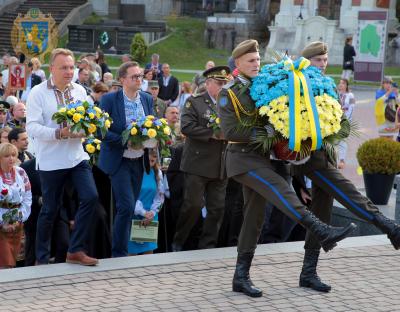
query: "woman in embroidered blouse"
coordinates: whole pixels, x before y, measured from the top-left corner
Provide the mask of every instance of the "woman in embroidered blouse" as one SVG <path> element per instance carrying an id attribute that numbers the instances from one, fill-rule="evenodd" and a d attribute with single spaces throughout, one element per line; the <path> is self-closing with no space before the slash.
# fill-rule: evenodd
<path id="1" fill-rule="evenodd" d="M 158 221 L 158 212 L 164 201 L 164 188 L 162 172 L 161 172 L 159 164 L 157 161 L 157 150 L 152 149 L 149 154 L 149 158 L 151 170 L 148 175 L 145 171 L 144 173 L 139 198 L 136 203 L 133 219 L 142 220 L 143 225 L 147 225 L 154 220 L 154 221 Z M 148 242 L 142 243 L 143 242 L 128 241 L 128 252 L 130 255 L 145 254 L 152 254 L 153 250 L 157 249 L 157 243 Z"/>
<path id="2" fill-rule="evenodd" d="M 355 99 L 353 93 L 349 89 L 349 84 L 347 79 L 341 79 L 337 87 L 339 92 L 340 103 L 344 114 L 348 120 L 352 121 L 352 116 L 355 104 Z M 340 169 L 344 169 L 345 165 L 345 161 L 347 149 L 347 144 L 345 141 L 341 141 L 338 146 L 338 156 L 339 160 L 338 167 Z"/>
<path id="3" fill-rule="evenodd" d="M 11 268 L 16 266 L 16 258 L 20 251 L 23 228 L 23 224 L 28 218 L 30 214 L 32 201 L 31 186 L 27 175 L 22 168 L 15 166 L 18 153 L 17 147 L 9 143 L 4 143 L 0 145 L 0 235 L 0 268 Z"/>

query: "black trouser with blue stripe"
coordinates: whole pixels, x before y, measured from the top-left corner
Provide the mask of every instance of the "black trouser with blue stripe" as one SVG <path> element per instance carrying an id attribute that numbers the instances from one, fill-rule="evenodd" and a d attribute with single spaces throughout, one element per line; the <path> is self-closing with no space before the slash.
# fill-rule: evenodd
<path id="1" fill-rule="evenodd" d="M 238 242 L 238 253 L 250 253 L 255 251 L 264 221 L 267 201 L 297 222 L 300 222 L 307 208 L 301 203 L 293 189 L 288 185 L 287 181 L 276 172 L 272 164 L 267 167 L 258 168 L 244 174 L 237 175 L 232 177 L 237 181 L 243 185 L 244 204 L 243 215 L 243 223 Z"/>
<path id="2" fill-rule="evenodd" d="M 332 165 L 328 160 L 325 151 L 319 151 L 314 153 L 306 164 L 298 166 L 293 166 L 293 172 L 297 175 L 304 175 L 311 179 L 313 184 L 312 195 L 312 204 L 311 211 L 320 219 L 324 222 L 329 224 L 331 218 L 333 202 L 333 197 L 344 206 L 359 217 L 369 222 L 374 219 L 374 213 L 379 211 L 377 207 L 373 205 L 370 200 L 358 192 L 353 183 L 344 177 L 339 170 Z M 317 239 L 307 232 L 304 249 L 319 249 L 320 245 Z"/>

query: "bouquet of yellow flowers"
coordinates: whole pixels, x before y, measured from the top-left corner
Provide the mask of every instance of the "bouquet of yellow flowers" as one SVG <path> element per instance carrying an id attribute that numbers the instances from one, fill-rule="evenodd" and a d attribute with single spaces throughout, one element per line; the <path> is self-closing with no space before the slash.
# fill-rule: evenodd
<path id="1" fill-rule="evenodd" d="M 169 127 L 167 122 L 165 118 L 158 119 L 151 115 L 148 115 L 144 117 L 133 121 L 122 134 L 123 143 L 128 143 L 133 149 L 150 148 L 154 148 L 158 146 L 161 153 L 161 157 L 169 157 L 170 155 L 169 147 L 172 143 L 173 130 Z"/>
<path id="2" fill-rule="evenodd" d="M 86 101 L 79 101 L 67 104 L 65 107 L 61 107 L 52 117 L 58 124 L 65 123 L 71 127 L 70 131 L 78 133 L 83 132 L 87 136 L 93 134 L 99 130 L 103 138 L 111 125 L 112 121 L 107 112 L 103 112 L 100 108 Z"/>
<path id="3" fill-rule="evenodd" d="M 83 140 L 83 144 L 85 151 L 89 154 L 91 163 L 94 164 L 96 163 L 98 158 L 101 146 L 101 140 L 97 139 L 94 135 L 90 135 L 90 136 Z"/>

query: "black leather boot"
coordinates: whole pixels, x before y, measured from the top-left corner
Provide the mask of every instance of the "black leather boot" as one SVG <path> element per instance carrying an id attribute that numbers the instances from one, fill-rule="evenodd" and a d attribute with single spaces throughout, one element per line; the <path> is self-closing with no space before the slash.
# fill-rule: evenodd
<path id="1" fill-rule="evenodd" d="M 302 270 L 300 275 L 299 286 L 301 287 L 305 287 L 313 289 L 317 291 L 324 292 L 328 292 L 331 290 L 331 286 L 322 282 L 317 274 L 316 269 L 320 252 L 320 249 L 306 249 L 305 252 Z"/>
<path id="2" fill-rule="evenodd" d="M 374 214 L 374 218 L 373 222 L 375 226 L 379 228 L 383 233 L 387 234 L 387 235 L 391 242 L 394 248 L 397 250 L 400 248 L 400 225 L 399 225 L 392 220 L 384 216 L 382 213 L 379 212 Z"/>
<path id="3" fill-rule="evenodd" d="M 327 252 L 332 249 L 337 245 L 336 243 L 342 240 L 350 234 L 356 227 L 355 223 L 351 223 L 345 227 L 334 227 L 326 224 L 319 220 L 314 214 L 307 210 L 300 222 L 307 229 L 318 239 L 321 245 L 325 252 Z"/>
<path id="4" fill-rule="evenodd" d="M 254 253 L 239 253 L 237 259 L 236 268 L 232 283 L 232 290 L 235 292 L 241 292 L 251 297 L 261 297 L 263 292 L 259 288 L 255 287 L 250 278 L 249 273 L 250 268 Z"/>

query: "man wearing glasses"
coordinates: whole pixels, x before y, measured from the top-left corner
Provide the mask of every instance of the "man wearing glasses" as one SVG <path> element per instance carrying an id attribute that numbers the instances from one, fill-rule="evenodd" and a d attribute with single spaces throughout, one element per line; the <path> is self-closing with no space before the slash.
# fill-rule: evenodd
<path id="1" fill-rule="evenodd" d="M 214 120 L 217 114 L 216 100 L 219 93 L 228 80 L 229 68 L 225 66 L 219 66 L 208 69 L 204 72 L 206 92 L 189 97 L 183 108 L 181 118 L 181 131 L 186 137 L 180 169 L 184 172 L 185 177 L 184 192 L 184 199 L 178 219 L 172 247 L 173 251 L 181 251 L 192 229 L 199 219 L 203 207 L 205 206 L 203 226 L 198 245 L 198 249 L 215 248 L 224 212 L 225 200 L 225 194 L 227 183 L 224 160 L 225 156 L 226 142 L 221 131 L 217 129 Z"/>
<path id="2" fill-rule="evenodd" d="M 122 257 L 128 255 L 128 242 L 132 217 L 137 199 L 139 194 L 143 175 L 144 166 L 148 167 L 148 154 L 147 150 L 134 150 L 122 142 L 121 134 L 133 120 L 137 120 L 146 115 L 153 115 L 153 98 L 147 93 L 140 91 L 143 77 L 142 71 L 137 62 L 126 62 L 121 65 L 118 72 L 122 86 L 121 90 L 104 95 L 101 100 L 100 107 L 104 110 L 109 113 L 113 121 L 112 125 L 103 140 L 99 157 L 98 167 L 110 176 L 114 196 L 116 204 L 116 213 L 114 219 L 112 242 L 112 257 Z"/>

